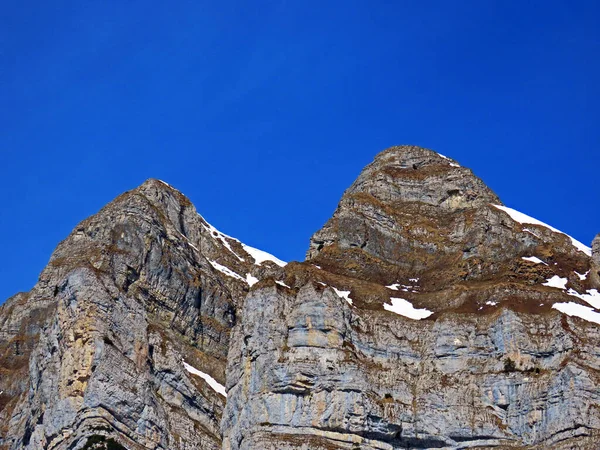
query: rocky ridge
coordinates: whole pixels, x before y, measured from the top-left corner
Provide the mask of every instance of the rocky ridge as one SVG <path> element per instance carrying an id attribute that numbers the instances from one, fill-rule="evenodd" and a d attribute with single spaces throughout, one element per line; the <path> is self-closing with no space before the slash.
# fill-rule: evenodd
<path id="1" fill-rule="evenodd" d="M 593 448 L 600 439 L 599 339 L 600 237 L 588 248 L 563 233 L 507 207 L 472 172 L 447 157 L 419 147 L 401 146 L 382 151 L 344 194 L 331 219 L 311 238 L 306 261 L 286 264 L 217 231 L 199 215 L 186 197 L 161 181 L 151 180 L 119 197 L 79 226 L 58 246 L 31 292 L 13 296 L 0 309 L 0 448 L 55 449 L 113 448 L 150 449 L 232 449 Z"/>

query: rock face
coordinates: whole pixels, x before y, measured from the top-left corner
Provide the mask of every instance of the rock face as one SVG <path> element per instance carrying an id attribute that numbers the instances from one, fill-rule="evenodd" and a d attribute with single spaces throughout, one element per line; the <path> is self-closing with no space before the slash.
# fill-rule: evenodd
<path id="1" fill-rule="evenodd" d="M 0 449 L 53 449 L 116 448 L 141 449 L 354 449 L 476 448 L 595 449 L 600 439 L 600 321 L 597 270 L 598 236 L 591 250 L 571 238 L 505 206 L 483 182 L 453 160 L 426 149 L 404 146 L 382 151 L 345 193 L 331 219 L 311 239 L 305 262 L 286 264 L 213 229 L 180 192 L 154 179 L 116 199 L 96 215 L 81 223 L 58 247 L 33 290 L 10 298 L 0 309 Z"/>
<path id="2" fill-rule="evenodd" d="M 183 195 L 159 181 L 149 180 L 136 190 L 123 194 L 96 215 L 78 225 L 71 235 L 57 247 L 33 291 L 9 299 L 0 309 L 2 364 L 0 417 L 2 436 L 0 447 L 14 449 L 80 449 L 97 442 L 99 446 L 112 442 L 129 449 L 221 449 L 219 425 L 225 399 L 200 377 L 189 372 L 184 364 L 198 368 L 224 385 L 230 329 L 236 322 L 236 304 L 249 290 L 248 280 L 278 273 L 282 268 L 269 260 L 258 266 L 251 254 L 254 250 L 220 233 L 203 220 Z"/>

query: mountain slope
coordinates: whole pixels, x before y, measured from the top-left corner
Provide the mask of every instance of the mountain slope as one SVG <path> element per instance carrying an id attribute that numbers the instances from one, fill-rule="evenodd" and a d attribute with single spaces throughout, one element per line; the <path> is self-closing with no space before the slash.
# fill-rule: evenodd
<path id="1" fill-rule="evenodd" d="M 148 449 L 226 449 L 593 448 L 600 437 L 600 312 L 600 235 L 589 248 L 554 229 L 505 206 L 483 182 L 453 160 L 426 149 L 404 145 L 381 152 L 346 191 L 331 219 L 311 238 L 306 261 L 287 264 L 217 231 L 199 215 L 186 197 L 161 181 L 152 180 L 122 195 L 80 225 L 56 249 L 33 290 L 9 299 L 0 309 L 0 448 L 57 449 L 109 448 Z"/>
<path id="2" fill-rule="evenodd" d="M 149 180 L 137 189 L 122 195 L 97 214 L 78 225 L 70 236 L 57 247 L 34 290 L 10 299 L 0 310 L 2 361 L 2 445 L 6 448 L 81 448 L 91 435 L 101 442 L 106 435 L 127 448 L 220 448 L 219 420 L 226 399 L 191 368 L 198 368 L 221 385 L 225 383 L 225 369 L 230 330 L 236 320 L 236 304 L 246 293 L 251 283 L 264 276 L 279 273 L 280 262 L 219 232 L 199 216 L 186 197 L 162 182 Z"/>

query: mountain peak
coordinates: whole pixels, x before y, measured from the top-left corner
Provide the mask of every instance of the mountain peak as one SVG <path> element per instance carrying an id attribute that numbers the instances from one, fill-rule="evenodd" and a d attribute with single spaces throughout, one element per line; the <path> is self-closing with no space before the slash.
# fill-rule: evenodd
<path id="1" fill-rule="evenodd" d="M 406 145 L 388 148 L 377 155 L 372 163 L 365 167 L 357 179 L 346 192 L 344 197 L 351 197 L 360 193 L 366 194 L 381 202 L 393 206 L 403 202 L 418 202 L 447 209 L 457 209 L 474 207 L 487 203 L 501 204 L 499 199 L 471 170 L 461 166 L 455 161 L 434 151 L 419 147 Z"/>
<path id="2" fill-rule="evenodd" d="M 507 444 L 537 448 L 596 448 L 600 434 L 596 383 L 600 362 L 597 345 L 600 299 L 599 261 L 600 237 L 595 238 L 593 251 L 546 224 L 507 207 L 470 170 L 434 151 L 412 146 L 396 146 L 379 153 L 344 194 L 332 218 L 312 238 L 306 262 L 288 264 L 223 233 L 206 221 L 183 194 L 161 180 L 151 179 L 121 195 L 82 223 L 58 246 L 33 290 L 12 297 L 0 310 L 0 450 L 109 448 L 164 449 L 351 449 L 498 447 Z"/>

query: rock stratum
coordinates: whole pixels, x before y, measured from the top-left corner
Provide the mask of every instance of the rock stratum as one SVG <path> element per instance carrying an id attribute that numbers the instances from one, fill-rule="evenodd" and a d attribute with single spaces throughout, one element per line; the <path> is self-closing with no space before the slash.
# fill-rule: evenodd
<path id="1" fill-rule="evenodd" d="M 466 448 L 597 449 L 600 442 L 600 236 L 590 248 L 545 224 L 505 206 L 479 178 L 453 160 L 420 147 L 400 146 L 381 152 L 344 194 L 331 219 L 311 238 L 305 262 L 285 263 L 218 231 L 200 216 L 185 195 L 161 181 L 152 179 L 115 199 L 95 215 L 81 222 L 55 250 L 32 291 L 13 296 L 0 307 L 0 450 L 162 449 L 166 450 L 215 449 L 462 449 Z"/>

